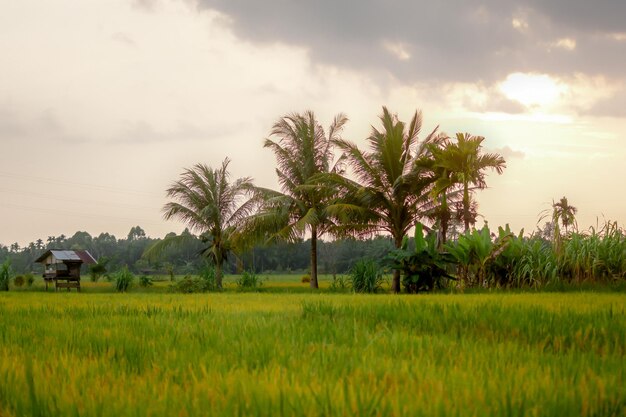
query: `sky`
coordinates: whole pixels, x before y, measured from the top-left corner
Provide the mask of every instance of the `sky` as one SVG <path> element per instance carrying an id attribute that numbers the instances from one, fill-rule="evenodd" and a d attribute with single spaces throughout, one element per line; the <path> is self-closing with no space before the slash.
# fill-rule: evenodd
<path id="1" fill-rule="evenodd" d="M 272 152 L 261 147 L 274 122 L 287 113 L 313 110 L 326 127 L 336 113 L 345 112 L 350 119 L 342 136 L 363 146 L 384 105 L 407 122 L 416 110 L 424 112 L 423 136 L 436 127 L 451 135 L 461 131 L 485 137 L 485 151 L 502 153 L 508 163 L 503 175 L 489 174 L 488 189 L 477 194 L 480 214 L 493 226 L 509 224 L 514 231 L 535 229 L 541 212 L 564 195 L 578 209 L 577 222 L 582 230 L 608 219 L 626 225 L 626 3 L 622 0 L 454 0 L 439 2 L 415 0 L 265 1 L 221 0 L 0 0 L 0 244 L 25 243 L 82 230 L 94 235 L 109 231 L 121 239 L 137 224 L 152 238 L 184 230 L 184 225 L 161 218 L 166 188 L 188 167 L 200 162 L 216 167 L 229 156 L 232 178 L 251 176 L 259 186 L 277 188 Z"/>

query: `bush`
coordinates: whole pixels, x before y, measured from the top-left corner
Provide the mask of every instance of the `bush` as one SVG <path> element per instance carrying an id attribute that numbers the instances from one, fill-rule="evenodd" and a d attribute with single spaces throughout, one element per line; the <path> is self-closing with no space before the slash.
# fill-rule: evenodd
<path id="1" fill-rule="evenodd" d="M 35 279 L 33 274 L 31 273 L 27 273 L 25 276 L 26 283 L 28 287 L 31 287 L 34 283 Z"/>
<path id="2" fill-rule="evenodd" d="M 356 262 L 351 271 L 350 279 L 353 291 L 359 293 L 374 293 L 380 290 L 384 281 L 382 271 L 376 262 L 370 259 L 367 259 Z"/>
<path id="3" fill-rule="evenodd" d="M 11 272 L 10 267 L 10 262 L 8 259 L 1 265 L 0 266 L 0 291 L 9 291 L 9 287 L 10 275 Z"/>
<path id="4" fill-rule="evenodd" d="M 115 274 L 114 279 L 115 288 L 117 292 L 124 292 L 128 291 L 131 287 L 135 278 L 133 274 L 129 271 L 126 266 L 119 271 Z"/>
<path id="5" fill-rule="evenodd" d="M 14 285 L 17 287 L 21 287 L 24 285 L 25 281 L 25 277 L 22 275 L 18 275 L 14 277 Z"/>
<path id="6" fill-rule="evenodd" d="M 201 277 L 196 277 L 186 276 L 181 280 L 174 284 L 170 285 L 169 290 L 172 292 L 189 294 L 190 293 L 198 293 L 211 291 L 213 288 L 210 283 L 211 282 Z"/>
<path id="7" fill-rule="evenodd" d="M 139 285 L 142 287 L 148 287 L 153 285 L 153 279 L 146 275 L 144 275 L 139 278 Z"/>
<path id="8" fill-rule="evenodd" d="M 203 280 L 207 291 L 214 291 L 218 290 L 217 282 L 216 277 L 215 270 L 211 265 L 207 265 L 200 270 L 199 277 Z"/>
<path id="9" fill-rule="evenodd" d="M 100 278 L 102 276 L 107 272 L 107 265 L 109 262 L 111 260 L 105 257 L 101 257 L 96 263 L 88 266 L 88 271 L 92 282 L 97 282 Z"/>
<path id="10" fill-rule="evenodd" d="M 348 289 L 350 285 L 350 281 L 345 276 L 341 275 L 337 276 L 333 274 L 333 278 L 329 287 L 329 290 L 335 292 L 340 292 L 344 291 Z"/>
<path id="11" fill-rule="evenodd" d="M 251 290 L 258 289 L 262 284 L 261 280 L 254 272 L 244 271 L 240 278 L 236 282 L 237 286 L 239 290 Z"/>
<path id="12" fill-rule="evenodd" d="M 306 274 L 301 277 L 301 282 L 304 283 L 310 283 L 311 279 L 310 275 L 308 274 Z"/>

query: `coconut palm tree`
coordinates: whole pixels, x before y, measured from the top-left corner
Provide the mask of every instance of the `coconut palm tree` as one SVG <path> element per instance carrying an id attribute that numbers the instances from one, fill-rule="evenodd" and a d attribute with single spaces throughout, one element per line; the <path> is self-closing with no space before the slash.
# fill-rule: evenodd
<path id="1" fill-rule="evenodd" d="M 576 226 L 576 221 L 575 216 L 577 212 L 577 208 L 573 206 L 569 205 L 568 199 L 566 197 L 562 197 L 558 202 L 552 204 L 553 210 L 553 223 L 558 225 L 559 219 L 565 230 L 565 234 L 568 235 L 568 226 Z"/>
<path id="2" fill-rule="evenodd" d="M 506 162 L 502 156 L 496 153 L 482 153 L 482 143 L 485 137 L 473 136 L 468 133 L 456 133 L 456 142 L 448 142 L 435 156 L 436 161 L 435 165 L 445 173 L 445 179 L 438 188 L 444 190 L 455 184 L 461 185 L 463 190 L 463 197 L 462 202 L 465 231 L 469 231 L 470 226 L 475 218 L 472 214 L 471 201 L 470 197 L 471 187 L 481 189 L 486 188 L 485 175 L 485 170 L 493 169 L 500 175 L 506 166 Z"/>
<path id="3" fill-rule="evenodd" d="M 276 172 L 282 192 L 264 189 L 257 189 L 257 194 L 263 197 L 262 207 L 249 224 L 251 228 L 265 233 L 268 240 L 280 240 L 295 241 L 310 233 L 311 251 L 311 288 L 318 288 L 317 269 L 317 241 L 319 237 L 331 231 L 336 224 L 327 208 L 334 195 L 333 191 L 320 185 L 315 179 L 321 174 L 339 174 L 343 173 L 341 160 L 334 160 L 333 143 L 340 138 L 341 131 L 348 119 L 344 114 L 337 114 L 330 126 L 327 135 L 311 110 L 301 114 L 293 113 L 280 118 L 273 126 L 271 134 L 276 140 L 269 138 L 265 140 L 264 147 L 272 150 L 276 156 L 277 164 Z"/>
<path id="4" fill-rule="evenodd" d="M 445 136 L 437 134 L 437 128 L 422 141 L 418 142 L 422 121 L 422 113 L 416 111 L 408 125 L 401 121 L 384 106 L 381 118 L 382 130 L 373 127 L 369 139 L 369 151 L 360 150 L 355 143 L 344 140 L 334 141 L 342 151 L 356 178 L 352 180 L 343 176 L 334 176 L 329 179 L 341 192 L 341 201 L 333 210 L 337 213 L 344 213 L 344 228 L 363 234 L 382 231 L 390 234 L 396 248 L 400 248 L 404 237 L 415 224 L 426 217 L 427 213 L 433 209 L 433 203 L 429 194 L 436 179 L 431 170 L 417 162 L 430 157 L 430 145 L 437 146 L 444 142 Z M 394 292 L 400 292 L 400 271 L 394 271 L 392 286 Z"/>
<path id="5" fill-rule="evenodd" d="M 190 231 L 199 233 L 201 240 L 207 245 L 202 254 L 210 259 L 215 266 L 217 287 L 222 288 L 223 264 L 230 253 L 240 248 L 244 221 L 255 209 L 255 201 L 250 196 L 254 187 L 250 178 L 241 178 L 231 182 L 228 167 L 230 161 L 227 157 L 219 168 L 213 169 L 203 164 L 197 164 L 192 168 L 184 170 L 179 180 L 173 183 L 167 190 L 167 196 L 173 200 L 165 205 L 163 209 L 165 220 L 178 219 L 185 223 Z M 181 244 L 194 237 L 190 233 L 167 237 L 150 248 L 145 255 L 149 257 L 161 252 L 171 245 Z"/>

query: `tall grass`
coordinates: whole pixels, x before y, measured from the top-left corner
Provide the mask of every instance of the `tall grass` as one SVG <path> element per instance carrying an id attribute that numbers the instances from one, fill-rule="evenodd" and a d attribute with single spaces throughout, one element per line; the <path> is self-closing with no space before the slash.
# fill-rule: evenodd
<path id="1" fill-rule="evenodd" d="M 626 280 L 626 233 L 614 223 L 608 222 L 600 230 L 592 229 L 587 233 L 572 233 L 565 237 L 560 238 L 557 245 L 538 236 L 525 237 L 512 235 L 508 228 L 499 228 L 497 237 L 493 239 L 487 225 L 481 230 L 460 236 L 457 242 L 449 243 L 447 247 L 455 257 L 465 275 L 465 283 L 469 285 L 480 285 L 484 287 L 530 287 L 539 288 L 547 285 L 581 283 L 585 282 L 608 283 Z"/>
<path id="2" fill-rule="evenodd" d="M 249 415 L 254 416 L 334 416 L 527 415 L 576 416 L 623 415 L 626 411 L 626 300 L 624 294 L 554 294 L 456 295 L 377 297 L 358 295 L 307 295 L 238 293 L 189 295 L 165 294 L 131 294 L 122 298 L 113 294 L 21 293 L 0 294 L 0 415 L 161 416 Z"/>

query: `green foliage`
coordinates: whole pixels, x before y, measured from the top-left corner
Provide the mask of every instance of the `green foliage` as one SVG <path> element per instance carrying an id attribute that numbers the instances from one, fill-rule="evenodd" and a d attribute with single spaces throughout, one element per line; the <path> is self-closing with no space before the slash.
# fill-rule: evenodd
<path id="1" fill-rule="evenodd" d="M 357 293 L 375 293 L 380 291 L 384 282 L 384 279 L 382 271 L 379 265 L 373 259 L 364 259 L 357 262 L 353 267 L 350 274 L 350 281 L 353 291 Z M 336 285 L 340 285 L 340 283 L 336 283 Z"/>
<path id="2" fill-rule="evenodd" d="M 507 247 L 512 236 L 508 229 L 501 229 L 501 236 L 492 242 L 491 233 L 489 228 L 486 223 L 482 229 L 469 231 L 459 237 L 458 241 L 445 245 L 448 251 L 459 265 L 461 270 L 461 277 L 464 284 L 468 286 L 480 285 L 484 287 L 489 286 L 488 267 Z"/>
<path id="3" fill-rule="evenodd" d="M 154 285 L 152 278 L 146 275 L 142 275 L 139 279 L 139 285 L 144 288 L 152 286 Z"/>
<path id="4" fill-rule="evenodd" d="M 19 274 L 21 275 L 16 275 L 13 280 L 16 287 L 22 287 L 25 283 L 25 279 L 24 275 Z"/>
<path id="5" fill-rule="evenodd" d="M 110 260 L 109 258 L 105 257 L 101 257 L 96 263 L 88 266 L 88 271 L 92 282 L 97 282 L 107 271 L 107 266 Z"/>
<path id="6" fill-rule="evenodd" d="M 329 290 L 332 292 L 343 292 L 351 288 L 351 279 L 343 275 L 333 275 L 332 281 L 329 286 Z"/>
<path id="7" fill-rule="evenodd" d="M 262 279 L 253 272 L 248 271 L 244 271 L 237 281 L 236 280 L 237 289 L 241 291 L 246 290 L 255 290 L 259 288 L 262 284 Z"/>
<path id="8" fill-rule="evenodd" d="M 127 269 L 129 268 L 124 267 L 119 271 L 115 274 L 114 279 L 115 290 L 118 292 L 127 292 L 131 288 L 135 278 L 133 274 Z"/>
<path id="9" fill-rule="evenodd" d="M 415 251 L 408 251 L 408 239 L 405 237 L 401 248 L 390 253 L 387 259 L 389 266 L 402 272 L 402 284 L 406 292 L 411 293 L 415 293 L 422 292 L 444 287 L 445 279 L 456 279 L 447 272 L 448 265 L 454 263 L 454 259 L 449 253 L 443 252 L 438 252 L 437 247 L 436 236 L 432 234 L 425 238 L 423 235 L 423 227 L 419 222 L 415 229 Z"/>
<path id="10" fill-rule="evenodd" d="M 199 277 L 203 280 L 206 287 L 208 291 L 215 291 L 219 290 L 219 288 L 216 277 L 216 273 L 215 269 L 209 264 L 205 264 L 203 268 L 200 271 Z"/>
<path id="11" fill-rule="evenodd" d="M 0 266 L 0 291 L 9 291 L 9 284 L 11 272 L 10 262 L 7 258 Z"/>
<path id="12" fill-rule="evenodd" d="M 26 285 L 30 288 L 33 284 L 35 280 L 35 278 L 33 274 L 31 273 L 26 273 L 25 276 Z"/>

